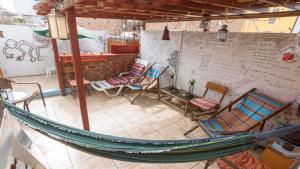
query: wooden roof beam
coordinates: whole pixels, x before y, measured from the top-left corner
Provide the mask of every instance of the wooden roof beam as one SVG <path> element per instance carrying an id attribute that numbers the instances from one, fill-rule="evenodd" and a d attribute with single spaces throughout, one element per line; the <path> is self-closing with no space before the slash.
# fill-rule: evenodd
<path id="1" fill-rule="evenodd" d="M 242 14 L 240 15 L 228 15 L 214 16 L 200 17 L 188 18 L 179 20 L 175 20 L 173 21 L 197 21 L 206 19 L 213 20 L 218 20 L 227 19 L 231 20 L 238 19 L 247 19 L 264 18 L 283 17 L 300 16 L 300 11 L 285 11 L 285 12 L 261 13 Z M 154 20 L 146 20 L 144 21 L 150 23 L 153 22 L 166 22 L 166 20 L 152 19 Z M 168 22 L 172 22 L 173 20 L 168 20 L 170 21 Z"/>
<path id="2" fill-rule="evenodd" d="M 232 9 L 239 9 L 252 11 L 257 12 L 268 12 L 268 9 L 266 8 L 259 7 L 254 5 L 254 2 L 238 2 L 235 0 L 193 0 L 191 1 L 197 2 L 210 4 L 218 6 L 226 7 Z"/>
<path id="3" fill-rule="evenodd" d="M 245 10 L 238 9 L 234 9 L 230 10 L 229 8 L 220 6 L 211 5 L 211 4 L 195 2 L 191 1 L 181 0 L 154 0 L 150 1 L 144 0 L 115 0 L 111 3 L 108 2 L 112 0 L 98 0 L 99 4 L 102 4 L 103 6 L 112 5 L 117 5 L 129 7 L 130 9 L 141 8 L 148 8 L 151 10 L 162 9 L 160 10 L 172 11 L 193 12 L 197 13 L 198 12 L 202 10 L 220 12 L 218 13 L 230 12 L 228 13 L 240 14 L 245 12 Z M 151 8 L 148 7 L 151 6 Z"/>
<path id="4" fill-rule="evenodd" d="M 285 7 L 290 9 L 299 10 L 300 10 L 300 5 L 293 1 L 289 0 L 258 0 L 261 2 L 272 4 L 272 5 Z"/>

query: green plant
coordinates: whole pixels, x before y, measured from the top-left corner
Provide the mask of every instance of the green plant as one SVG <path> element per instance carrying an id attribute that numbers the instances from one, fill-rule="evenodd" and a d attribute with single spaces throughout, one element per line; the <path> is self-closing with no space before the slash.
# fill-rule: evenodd
<path id="1" fill-rule="evenodd" d="M 175 75 L 175 73 L 171 73 L 170 76 L 171 79 L 174 79 Z"/>
<path id="2" fill-rule="evenodd" d="M 193 86 L 195 85 L 196 81 L 195 79 L 191 79 L 189 82 L 190 85 Z"/>

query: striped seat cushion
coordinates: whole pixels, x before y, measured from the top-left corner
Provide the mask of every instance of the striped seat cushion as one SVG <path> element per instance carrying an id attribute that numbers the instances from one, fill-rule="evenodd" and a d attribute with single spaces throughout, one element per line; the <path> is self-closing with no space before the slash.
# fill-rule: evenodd
<path id="1" fill-rule="evenodd" d="M 193 104 L 201 108 L 201 109 L 208 110 L 209 110 L 216 107 L 218 104 L 219 103 L 214 100 L 202 97 L 198 98 L 196 98 L 190 101 Z"/>
<path id="2" fill-rule="evenodd" d="M 248 94 L 242 100 L 237 106 L 230 111 L 223 112 L 216 116 L 207 120 L 201 120 L 200 122 L 208 134 L 212 136 L 217 136 L 219 131 L 246 131 L 251 127 L 258 124 L 262 120 L 267 117 L 273 114 L 277 110 L 283 106 L 283 104 L 271 99 L 262 94 L 255 91 Z"/>
<path id="3" fill-rule="evenodd" d="M 265 165 L 259 162 L 250 152 L 246 151 L 239 153 L 237 153 L 229 156 L 223 157 L 225 158 L 234 164 L 237 168 L 244 169 L 267 169 L 269 168 Z M 222 160 L 221 159 L 217 159 L 217 164 L 220 169 L 234 169 L 231 167 L 226 163 Z"/>
<path id="4" fill-rule="evenodd" d="M 144 71 L 145 69 L 145 65 L 137 63 L 134 63 L 131 68 L 131 69 L 128 74 L 129 77 L 137 77 L 141 75 Z"/>
<path id="5" fill-rule="evenodd" d="M 121 85 L 125 85 L 129 84 L 130 81 L 126 78 L 122 77 L 116 77 L 114 78 L 108 78 L 107 80 L 110 84 L 114 86 Z"/>

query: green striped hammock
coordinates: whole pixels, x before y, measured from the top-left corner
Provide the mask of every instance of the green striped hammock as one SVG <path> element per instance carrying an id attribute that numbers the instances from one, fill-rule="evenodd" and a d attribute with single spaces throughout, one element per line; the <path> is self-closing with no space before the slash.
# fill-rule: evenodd
<path id="1" fill-rule="evenodd" d="M 154 163 L 170 163 L 189 162 L 213 159 L 244 151 L 253 147 L 257 141 L 271 137 L 279 136 L 290 133 L 300 129 L 300 125 L 277 129 L 271 131 L 259 133 L 251 132 L 244 133 L 230 136 L 202 139 L 172 140 L 150 140 L 134 139 L 118 137 L 95 133 L 64 125 L 23 110 L 9 103 L 4 102 L 5 108 L 9 111 L 12 116 L 21 122 L 35 130 L 43 134 L 64 144 L 85 152 L 95 155 L 113 159 L 131 162 Z"/>

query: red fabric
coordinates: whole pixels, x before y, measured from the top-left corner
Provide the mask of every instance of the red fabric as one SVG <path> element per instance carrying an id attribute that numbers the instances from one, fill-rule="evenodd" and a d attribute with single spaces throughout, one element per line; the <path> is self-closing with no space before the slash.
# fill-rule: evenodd
<path id="1" fill-rule="evenodd" d="M 129 76 L 134 77 L 140 76 L 144 71 L 145 69 L 145 65 L 139 64 L 140 63 L 137 63 L 133 64 L 130 71 L 129 72 Z"/>
<path id="2" fill-rule="evenodd" d="M 127 85 L 129 82 L 129 80 L 125 78 L 121 77 L 118 77 L 114 78 L 108 78 L 107 81 L 114 86 L 121 85 Z"/>
<path id="3" fill-rule="evenodd" d="M 241 169 L 267 169 L 269 168 L 265 165 L 259 162 L 250 152 L 246 151 L 243 152 L 234 154 L 233 155 L 224 157 L 226 159 L 233 163 L 236 166 Z M 229 165 L 222 160 L 221 159 L 217 159 L 217 164 L 220 169 L 233 169 Z"/>
<path id="4" fill-rule="evenodd" d="M 217 106 L 218 104 L 218 102 L 214 101 L 214 100 L 202 97 L 198 98 L 191 100 L 191 103 L 205 110 L 209 110 Z"/>

